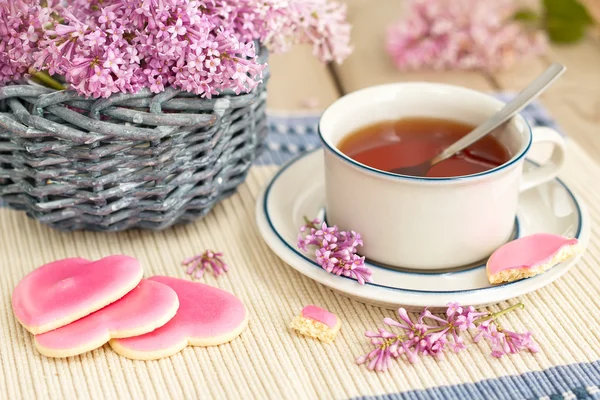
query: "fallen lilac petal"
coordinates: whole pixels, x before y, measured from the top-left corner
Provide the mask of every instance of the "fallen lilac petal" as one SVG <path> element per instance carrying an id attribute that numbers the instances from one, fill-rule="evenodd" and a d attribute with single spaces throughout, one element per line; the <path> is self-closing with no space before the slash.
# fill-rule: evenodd
<path id="1" fill-rule="evenodd" d="M 395 338 L 398 336 L 394 334 L 383 330 L 381 330 L 381 337 L 385 339 L 394 338 Z"/>
<path id="2" fill-rule="evenodd" d="M 402 343 L 402 346 L 404 350 L 404 354 L 408 355 L 407 356 L 408 361 L 411 363 L 416 363 L 418 360 L 416 351 L 411 351 L 410 347 L 405 343 Z"/>
<path id="3" fill-rule="evenodd" d="M 448 327 L 443 330 L 442 331 L 430 334 L 427 338 L 427 342 L 432 343 L 433 343 L 439 340 L 441 337 L 446 335 L 450 328 Z"/>
<path id="4" fill-rule="evenodd" d="M 464 341 L 460 335 L 454 331 L 452 333 L 452 338 L 453 340 L 450 345 L 451 349 L 456 353 L 466 348 L 465 344 L 464 346 Z"/>
<path id="5" fill-rule="evenodd" d="M 423 318 L 427 318 L 432 319 L 442 324 L 446 324 L 449 322 L 448 321 L 436 316 L 430 312 L 426 307 L 421 314 L 421 321 Z"/>
<path id="6" fill-rule="evenodd" d="M 447 309 L 446 314 L 449 318 L 454 316 L 456 314 L 460 314 L 463 312 L 463 308 L 461 307 L 459 303 L 453 302 L 451 302 L 447 304 Z"/>
<path id="7" fill-rule="evenodd" d="M 362 364 L 366 362 L 368 358 L 367 359 L 367 355 L 362 355 L 355 359 L 356 364 Z"/>
<path id="8" fill-rule="evenodd" d="M 400 324 L 399 322 L 391 318 L 384 318 L 383 323 L 384 321 L 384 324 L 397 327 L 404 329 L 408 329 L 408 326 Z"/>
<path id="9" fill-rule="evenodd" d="M 494 350 L 493 352 L 492 350 L 491 356 L 497 358 L 501 358 L 505 353 L 499 350 Z"/>
<path id="10" fill-rule="evenodd" d="M 191 256 L 193 257 L 186 258 L 182 263 L 182 265 L 187 265 L 198 259 L 198 256 Z"/>
<path id="11" fill-rule="evenodd" d="M 370 370 L 374 370 L 380 357 L 383 350 L 379 349 L 378 350 L 378 351 L 374 357 L 371 360 L 368 366 L 369 371 Z"/>
<path id="12" fill-rule="evenodd" d="M 399 308 L 397 312 L 401 320 L 402 320 L 407 323 L 408 327 L 410 327 L 414 326 L 414 324 L 408 315 L 407 311 L 403 308 Z"/>
<path id="13" fill-rule="evenodd" d="M 186 274 L 191 275 L 192 275 L 196 268 L 193 264 L 189 266 L 186 270 Z"/>

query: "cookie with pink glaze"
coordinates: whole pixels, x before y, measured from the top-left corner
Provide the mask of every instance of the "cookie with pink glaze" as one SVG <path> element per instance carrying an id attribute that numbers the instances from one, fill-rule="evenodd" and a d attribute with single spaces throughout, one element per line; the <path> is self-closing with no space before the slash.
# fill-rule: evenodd
<path id="1" fill-rule="evenodd" d="M 534 276 L 545 272 L 557 264 L 575 256 L 580 250 L 577 239 L 551 234 L 534 234 L 529 236 L 521 237 L 500 247 L 491 255 L 486 266 L 489 283 L 495 284 L 513 281 Z"/>
<path id="2" fill-rule="evenodd" d="M 42 355 L 49 357 L 67 357 L 82 354 L 100 347 L 107 343 L 112 338 L 123 338 L 141 335 L 151 332 L 164 325 L 175 316 L 179 305 L 178 297 L 174 290 L 164 284 L 143 278 L 139 285 L 120 299 L 97 311 L 83 318 L 57 329 L 35 336 L 35 345 Z"/>
<path id="3" fill-rule="evenodd" d="M 326 343 L 332 343 L 334 340 L 341 327 L 341 321 L 335 314 L 314 305 L 309 305 L 304 307 L 300 314 L 292 320 L 290 327 L 302 335 L 318 339 Z"/>
<path id="4" fill-rule="evenodd" d="M 118 300 L 137 286 L 142 279 L 143 271 L 139 262 L 134 258 L 122 255 L 114 255 L 94 262 L 81 258 L 72 258 L 60 260 L 41 266 L 30 273 L 18 283 L 12 294 L 12 307 L 17 320 L 29 331 L 34 334 L 41 334 L 66 325 L 90 314 Z"/>
<path id="5" fill-rule="evenodd" d="M 124 339 L 113 339 L 109 342 L 114 351 L 128 358 L 142 360 L 152 360 L 167 357 L 177 353 L 187 346 L 210 346 L 222 344 L 230 341 L 239 336 L 246 327 L 248 322 L 248 314 L 244 305 L 237 297 L 223 290 L 200 283 L 169 277 L 156 276 L 148 279 L 170 286 L 178 295 L 180 305 L 176 315 L 168 323 L 148 334 Z"/>

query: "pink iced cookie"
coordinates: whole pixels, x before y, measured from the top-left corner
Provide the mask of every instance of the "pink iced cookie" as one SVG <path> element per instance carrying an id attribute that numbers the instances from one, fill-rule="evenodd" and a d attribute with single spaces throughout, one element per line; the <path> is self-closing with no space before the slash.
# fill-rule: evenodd
<path id="1" fill-rule="evenodd" d="M 314 305 L 310 305 L 303 308 L 302 312 L 302 316 L 305 318 L 311 319 L 322 323 L 333 329 L 338 325 L 339 320 L 336 315 L 326 310 Z"/>
<path id="2" fill-rule="evenodd" d="M 514 240 L 502 246 L 493 253 L 487 263 L 487 273 L 489 282 L 493 284 L 513 281 L 534 276 L 543 273 L 557 264 L 574 256 L 579 252 L 578 240 L 551 234 L 535 234 Z"/>
<path id="3" fill-rule="evenodd" d="M 89 315 L 63 327 L 35 336 L 35 346 L 44 355 L 50 357 L 68 357 L 84 353 L 100 347 L 106 343 L 112 338 L 123 338 L 146 334 L 164 325 L 175 316 L 179 305 L 177 294 L 168 286 L 161 283 L 143 279 L 136 288 L 117 301 Z"/>
<path id="4" fill-rule="evenodd" d="M 341 321 L 336 315 L 324 309 L 314 305 L 308 305 L 302 309 L 301 314 L 292 320 L 290 327 L 302 335 L 318 339 L 326 343 L 330 343 L 334 341 L 335 337 L 341 328 Z"/>
<path id="5" fill-rule="evenodd" d="M 96 311 L 121 298 L 138 285 L 143 275 L 142 267 L 135 258 L 119 255 L 106 257 L 95 262 L 80 258 L 72 258 L 56 261 L 37 268 L 19 282 L 12 294 L 12 305 L 15 316 L 22 325 L 33 334 L 41 334 L 68 324 Z"/>
<path id="6" fill-rule="evenodd" d="M 162 327 L 148 334 L 124 339 L 114 339 L 109 342 L 114 351 L 128 358 L 143 360 L 152 360 L 170 356 L 180 351 L 187 346 L 207 346 L 218 345 L 233 340 L 247 327 L 248 315 L 243 303 L 235 296 L 223 290 L 203 284 L 176 278 L 156 276 L 149 279 L 169 286 L 178 294 L 180 305 L 175 317 Z"/>

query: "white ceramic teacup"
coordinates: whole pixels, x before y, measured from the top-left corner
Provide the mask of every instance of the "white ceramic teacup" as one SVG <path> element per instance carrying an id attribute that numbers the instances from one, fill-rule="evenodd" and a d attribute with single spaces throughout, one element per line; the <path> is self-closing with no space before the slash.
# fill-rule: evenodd
<path id="1" fill-rule="evenodd" d="M 351 229 L 360 233 L 365 241 L 359 253 L 374 261 L 398 267 L 428 270 L 464 266 L 484 259 L 511 237 L 514 227 L 519 193 L 553 179 L 564 162 L 565 144 L 560 134 L 549 128 L 531 128 L 522 116 L 517 116 L 496 134 L 497 139 L 507 147 L 511 156 L 510 160 L 496 168 L 473 175 L 445 178 L 422 178 L 396 175 L 369 167 L 346 156 L 336 147 L 344 137 L 358 129 L 379 121 L 399 119 L 403 117 L 434 117 L 478 124 L 504 106 L 501 101 L 477 91 L 449 85 L 429 83 L 398 83 L 372 87 L 354 92 L 339 99 L 326 110 L 319 123 L 319 133 L 325 149 L 326 203 L 327 221 L 344 229 Z M 553 153 L 547 163 L 531 172 L 523 173 L 524 158 L 533 143 L 548 142 L 554 145 Z"/>

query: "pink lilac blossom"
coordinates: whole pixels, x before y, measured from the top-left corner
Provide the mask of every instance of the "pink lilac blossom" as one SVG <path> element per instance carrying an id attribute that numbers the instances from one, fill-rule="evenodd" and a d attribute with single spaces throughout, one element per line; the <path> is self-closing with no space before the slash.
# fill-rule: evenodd
<path id="1" fill-rule="evenodd" d="M 216 277 L 228 272 L 228 265 L 222 260 L 223 253 L 219 252 L 215 252 L 208 250 L 201 254 L 185 259 L 181 265 L 188 266 L 186 273 L 196 279 L 200 279 L 206 270 L 210 268 L 210 269 Z"/>
<path id="2" fill-rule="evenodd" d="M 526 57 L 543 54 L 548 46 L 545 34 L 540 30 L 533 30 L 511 19 L 520 4 L 514 0 L 409 0 L 406 17 L 388 28 L 386 43 L 387 50 L 398 69 L 404 70 L 427 69 L 477 69 L 491 71 L 507 68 Z"/>
<path id="3" fill-rule="evenodd" d="M 538 352 L 540 349 L 538 344 L 534 341 L 530 332 L 518 333 L 499 328 L 497 325 L 492 323 L 488 320 L 478 326 L 478 333 L 473 340 L 477 343 L 483 338 L 489 341 L 492 351 L 491 355 L 498 358 L 505 354 L 516 353 L 523 349 L 527 349 L 532 352 Z"/>
<path id="4" fill-rule="evenodd" d="M 383 371 L 390 367 L 391 367 L 393 359 L 398 357 L 405 352 L 401 344 L 401 337 L 382 328 L 375 332 L 366 331 L 365 335 L 375 347 L 371 352 L 358 358 L 357 363 L 361 364 L 369 361 L 368 368 L 372 370 Z"/>
<path id="5" fill-rule="evenodd" d="M 236 93 L 252 91 L 261 81 L 264 65 L 258 61 L 256 42 L 276 52 L 286 50 L 291 43 L 312 43 L 316 57 L 325 62 L 334 60 L 341 62 L 351 51 L 349 44 L 349 26 L 345 21 L 345 6 L 324 0 L 142 0 L 134 2 L 129 0 L 65 0 L 66 8 L 34 6 L 32 0 L 18 0 L 15 4 L 0 6 L 0 21 L 4 20 L 7 29 L 0 27 L 0 52 L 9 47 L 14 48 L 7 56 L 8 66 L 1 64 L 3 83 L 19 79 L 30 66 L 56 74 L 64 75 L 67 83 L 82 95 L 93 97 L 107 97 L 115 93 L 132 93 L 148 87 L 154 94 L 164 91 L 167 85 L 209 98 L 224 90 L 232 90 Z M 57 17 L 47 22 L 51 10 Z"/>
<path id="6" fill-rule="evenodd" d="M 539 351 L 539 345 L 533 340 L 531 332 L 518 333 L 502 329 L 495 320 L 501 316 L 516 309 L 525 307 L 522 303 L 510 307 L 493 314 L 486 311 L 479 312 L 472 307 L 462 307 L 457 303 L 448 303 L 445 318 L 432 314 L 426 307 L 414 323 L 404 308 L 397 309 L 400 322 L 388 317 L 382 321 L 389 327 L 400 329 L 400 333 L 391 332 L 384 328 L 380 328 L 377 332 L 367 331 L 364 334 L 375 348 L 368 353 L 355 359 L 357 364 L 367 364 L 368 369 L 382 371 L 390 367 L 393 360 L 405 355 L 408 361 L 412 363 L 418 362 L 418 356 L 432 356 L 442 360 L 447 349 L 457 352 L 466 348 L 460 333 L 469 329 L 478 329 L 473 341 L 478 342 L 483 338 L 489 341 L 492 351 L 491 355 L 498 358 L 505 354 L 516 353 L 524 349 L 534 352 Z"/>
<path id="7" fill-rule="evenodd" d="M 309 246 L 316 247 L 315 253 L 316 261 L 323 269 L 332 274 L 346 276 L 357 280 L 359 284 L 363 285 L 368 282 L 372 281 L 372 271 L 369 267 L 365 266 L 365 258 L 356 254 L 358 247 L 363 245 L 360 234 L 353 231 L 340 231 L 337 226 L 330 227 L 324 222 L 317 219 L 310 221 L 306 219 L 306 224 L 301 227 L 297 245 L 302 251 L 309 252 Z"/>
<path id="8" fill-rule="evenodd" d="M 277 52 L 286 52 L 292 44 L 304 43 L 313 45 L 313 55 L 323 61 L 335 61 L 340 63 L 351 54 L 353 48 L 349 45 L 350 39 L 350 25 L 345 23 L 346 15 L 346 5 L 322 0 L 291 1 L 271 0 L 265 5 L 271 12 L 264 31 L 261 35 L 261 40 Z"/>
<path id="9" fill-rule="evenodd" d="M 52 0 L 48 1 L 50 7 L 42 7 L 37 0 L 1 0 L 0 5 L 0 86 L 13 81 L 17 81 L 27 74 L 29 67 L 33 64 L 34 54 L 37 50 L 39 41 L 45 28 L 52 26 L 53 20 L 50 11 L 52 7 Z"/>
<path id="10" fill-rule="evenodd" d="M 335 61 L 340 63 L 351 54 L 353 48 L 349 45 L 350 39 L 350 26 L 346 21 L 347 8 L 345 4 L 323 0 L 237 0 L 235 8 L 231 4 L 231 0 L 216 0 L 207 3 L 207 10 L 210 17 L 237 32 L 241 40 L 246 41 L 258 40 L 272 51 L 276 53 L 286 52 L 293 44 L 309 44 L 313 46 L 313 54 L 320 60 L 324 62 Z"/>

